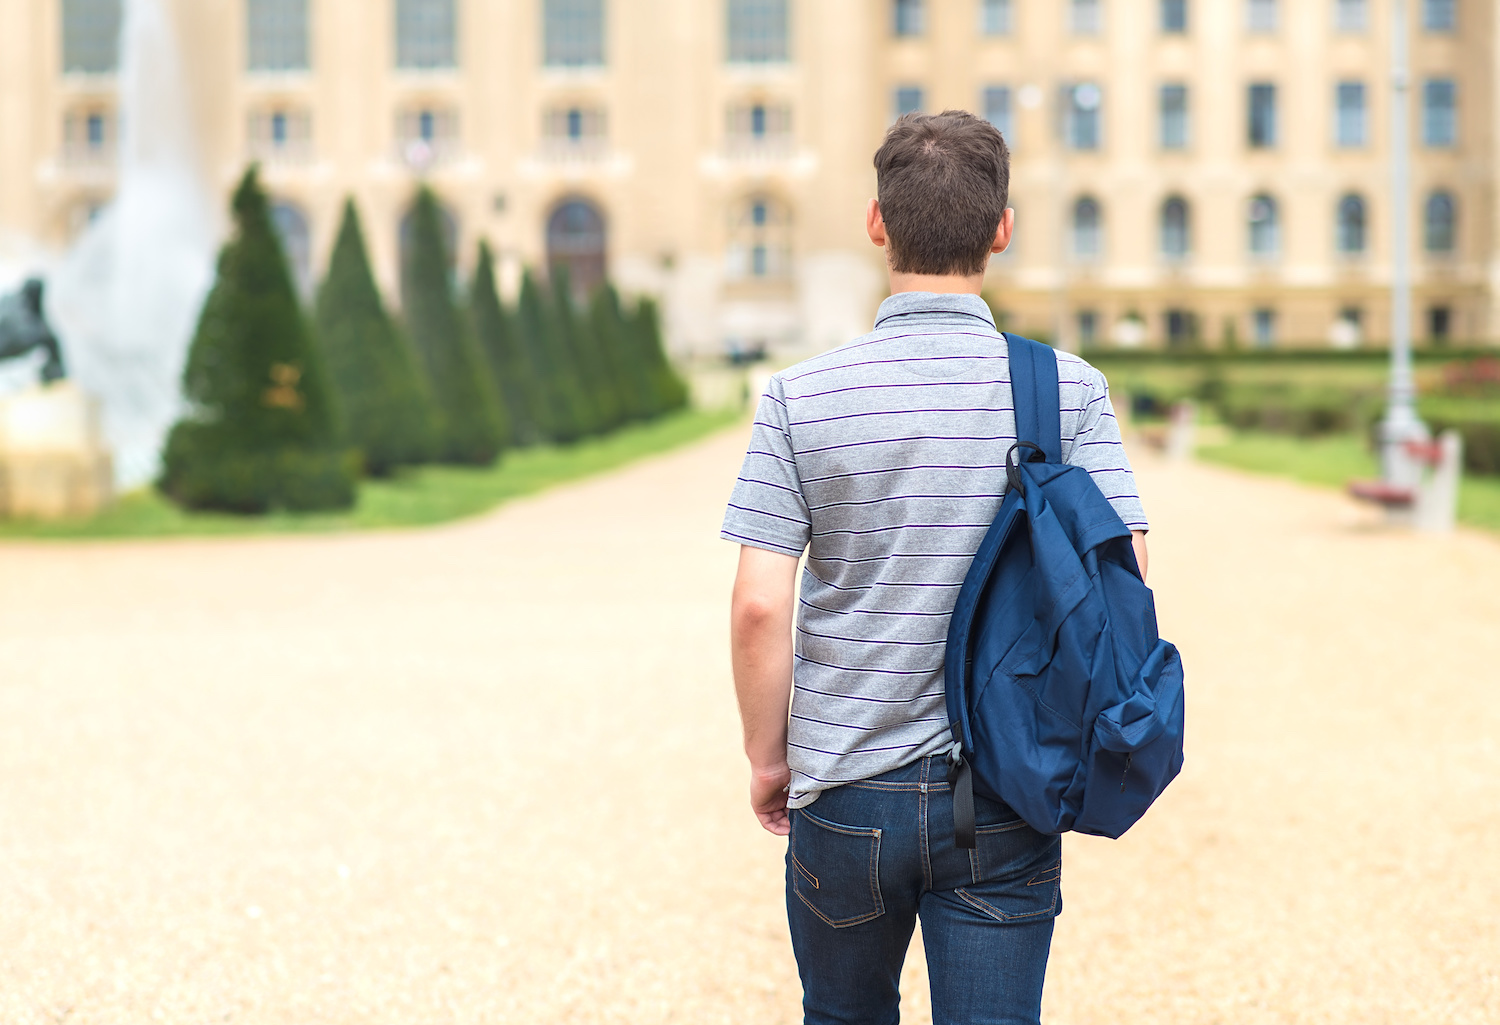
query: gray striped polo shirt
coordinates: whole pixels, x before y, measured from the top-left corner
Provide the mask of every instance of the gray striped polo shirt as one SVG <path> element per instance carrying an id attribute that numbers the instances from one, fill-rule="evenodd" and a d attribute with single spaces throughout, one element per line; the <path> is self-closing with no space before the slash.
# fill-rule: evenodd
<path id="1" fill-rule="evenodd" d="M 950 748 L 943 680 L 945 638 L 957 592 L 1006 491 L 1005 454 L 1017 438 L 1006 342 L 979 296 L 908 292 L 889 297 L 879 307 L 874 332 L 774 375 L 760 403 L 747 455 L 720 533 L 726 540 L 795 556 L 808 553 L 800 588 L 788 753 L 793 808 L 810 804 L 823 789 L 877 775 Z M 1102 374 L 1075 355 L 1058 352 L 1063 459 L 1087 469 L 1128 527 L 1148 528 Z"/>

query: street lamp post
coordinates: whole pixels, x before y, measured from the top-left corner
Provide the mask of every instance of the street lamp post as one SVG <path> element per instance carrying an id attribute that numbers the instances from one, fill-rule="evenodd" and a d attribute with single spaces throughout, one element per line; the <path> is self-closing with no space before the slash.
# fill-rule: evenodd
<path id="1" fill-rule="evenodd" d="M 1410 272 L 1410 76 L 1408 56 L 1407 0 L 1392 0 L 1391 191 L 1390 209 L 1392 256 L 1391 362 L 1387 410 L 1380 429 L 1383 480 L 1389 485 L 1413 489 L 1421 482 L 1421 463 L 1409 450 L 1410 443 L 1429 440 L 1429 432 L 1416 413 L 1411 338 L 1412 305 Z"/>

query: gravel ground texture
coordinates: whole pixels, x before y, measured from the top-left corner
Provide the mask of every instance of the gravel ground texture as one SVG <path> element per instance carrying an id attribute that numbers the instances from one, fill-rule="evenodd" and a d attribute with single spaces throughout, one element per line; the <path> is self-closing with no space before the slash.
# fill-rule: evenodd
<path id="1" fill-rule="evenodd" d="M 0 1021 L 3 1025 L 552 1023 L 792 1023 L 801 997 L 782 918 L 782 842 L 759 830 L 749 813 L 727 659 L 727 598 L 736 552 L 715 534 L 746 434 L 739 431 L 443 529 L 348 536 L 0 546 Z M 1272 480 L 1142 459 L 1140 480 L 1153 522 L 1151 575 L 1164 633 L 1182 648 L 1189 682 L 1188 767 L 1147 818 L 1120 842 L 1070 836 L 1046 1008 L 1049 1023 L 1496 1023 L 1500 1018 L 1500 546 L 1492 535 L 1424 537 L 1386 530 L 1338 495 Z M 928 1021 L 921 950 L 908 963 L 904 1021 Z"/>

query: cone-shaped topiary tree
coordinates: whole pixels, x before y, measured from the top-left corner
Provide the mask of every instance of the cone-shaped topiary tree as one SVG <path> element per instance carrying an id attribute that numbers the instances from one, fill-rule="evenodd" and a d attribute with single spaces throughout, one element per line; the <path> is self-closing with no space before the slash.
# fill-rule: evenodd
<path id="1" fill-rule="evenodd" d="M 666 357 L 662 343 L 657 305 L 650 297 L 641 297 L 628 321 L 638 355 L 646 367 L 652 384 L 655 407 L 654 416 L 687 406 L 688 388 Z"/>
<path id="2" fill-rule="evenodd" d="M 586 399 L 579 388 L 572 366 L 571 353 L 559 343 L 554 304 L 548 290 L 528 269 L 523 276 L 517 315 L 518 332 L 523 348 L 536 375 L 541 402 L 538 408 L 538 422 L 547 440 L 562 443 L 576 441 L 587 433 L 589 418 Z"/>
<path id="3" fill-rule="evenodd" d="M 359 448 L 367 471 L 376 476 L 386 476 L 399 466 L 423 462 L 435 455 L 436 439 L 433 408 L 425 373 L 409 343 L 385 309 L 372 274 L 357 211 L 352 199 L 346 202 L 343 219 L 326 278 L 317 296 L 316 323 L 325 361 L 342 409 L 348 441 Z"/>
<path id="4" fill-rule="evenodd" d="M 537 412 L 542 400 L 537 378 L 523 348 L 515 318 L 504 307 L 496 290 L 493 255 L 487 243 L 480 242 L 476 269 L 469 295 L 469 307 L 477 339 L 488 368 L 507 423 L 510 444 L 533 445 L 547 437 Z"/>
<path id="5" fill-rule="evenodd" d="M 409 242 L 403 257 L 402 288 L 404 315 L 412 340 L 426 370 L 438 411 L 438 459 L 443 462 L 483 465 L 493 462 L 502 447 L 503 427 L 489 377 L 470 326 L 457 305 L 450 282 L 441 212 L 435 195 L 424 185 L 419 191 L 411 214 Z"/>
<path id="6" fill-rule="evenodd" d="M 619 402 L 609 384 L 607 368 L 602 365 L 591 323 L 580 311 L 574 299 L 568 268 L 564 264 L 553 265 L 551 276 L 554 321 L 557 333 L 554 343 L 567 357 L 579 390 L 585 401 L 585 433 L 592 435 L 605 432 L 620 423 Z"/>
<path id="7" fill-rule="evenodd" d="M 603 364 L 607 367 L 610 383 L 618 400 L 621 422 L 650 419 L 655 408 L 653 381 L 646 365 L 633 345 L 634 335 L 626 324 L 617 293 L 612 284 L 606 283 L 595 291 L 590 304 L 589 318 Z"/>
<path id="8" fill-rule="evenodd" d="M 277 507 L 298 510 L 348 507 L 354 501 L 355 463 L 342 449 L 336 404 L 308 322 L 300 309 L 290 269 L 272 222 L 269 204 L 254 167 L 247 171 L 232 199 L 235 234 L 219 255 L 217 279 L 201 313 L 183 377 L 189 412 L 168 435 L 159 487 L 170 498 L 188 507 L 256 513 Z"/>

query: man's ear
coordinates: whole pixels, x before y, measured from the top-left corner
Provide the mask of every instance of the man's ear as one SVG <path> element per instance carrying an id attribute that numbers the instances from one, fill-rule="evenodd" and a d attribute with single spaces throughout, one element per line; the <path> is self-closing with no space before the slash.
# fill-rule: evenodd
<path id="1" fill-rule="evenodd" d="M 1014 225 L 1014 208 L 1007 208 L 1004 212 L 997 228 L 991 251 L 993 253 L 999 253 L 1004 252 L 1010 243 L 1012 237 Z"/>
<path id="2" fill-rule="evenodd" d="M 885 248 L 887 244 L 886 229 L 877 199 L 872 198 L 868 201 L 866 219 L 867 234 L 873 244 L 878 247 Z"/>

